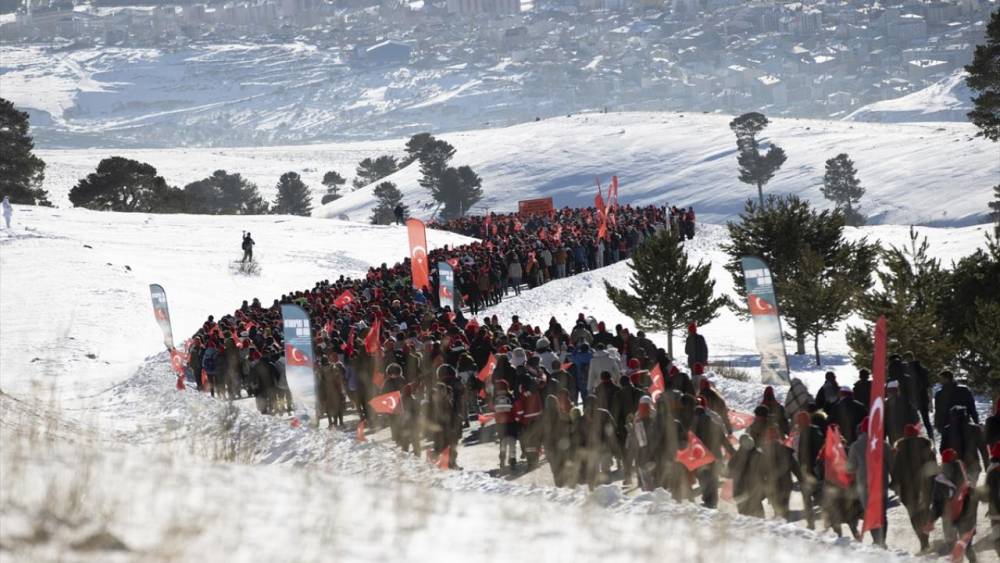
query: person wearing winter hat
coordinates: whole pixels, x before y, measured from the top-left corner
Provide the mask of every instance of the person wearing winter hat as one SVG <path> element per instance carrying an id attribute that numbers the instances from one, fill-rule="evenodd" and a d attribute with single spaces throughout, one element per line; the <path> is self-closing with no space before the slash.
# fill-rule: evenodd
<path id="1" fill-rule="evenodd" d="M 786 395 L 784 405 L 786 414 L 793 417 L 801 410 L 805 410 L 812 400 L 812 397 L 804 383 L 799 378 L 795 377 L 791 381 L 789 389 Z"/>
<path id="2" fill-rule="evenodd" d="M 868 409 L 853 398 L 853 388 L 846 386 L 841 386 L 838 399 L 832 406 L 828 405 L 826 410 L 832 423 L 838 425 L 847 444 L 850 445 L 854 443 L 858 435 L 857 429 L 859 424 L 867 415 Z"/>
<path id="3" fill-rule="evenodd" d="M 697 333 L 697 325 L 694 321 L 688 324 L 688 335 L 685 342 L 685 352 L 687 356 L 689 369 L 692 369 L 697 362 L 707 366 L 709 354 L 707 343 L 703 335 Z"/>
<path id="4" fill-rule="evenodd" d="M 847 472 L 853 476 L 854 485 L 862 506 L 867 506 L 868 498 L 867 460 L 866 455 L 869 446 L 868 437 L 869 418 L 865 415 L 857 429 L 857 440 L 848 447 Z M 883 449 L 883 483 L 882 490 L 883 498 L 882 507 L 883 511 L 881 528 L 871 530 L 871 535 L 875 544 L 885 547 L 888 529 L 888 521 L 886 515 L 888 504 L 889 476 L 893 461 L 893 454 L 891 445 L 886 442 Z"/>
<path id="5" fill-rule="evenodd" d="M 890 444 L 894 444 L 902 437 L 905 426 L 919 422 L 919 415 L 914 405 L 900 393 L 900 382 L 896 380 L 887 383 L 884 409 L 885 432 Z"/>
<path id="6" fill-rule="evenodd" d="M 501 472 L 516 470 L 516 446 L 520 426 L 517 421 L 514 410 L 514 398 L 510 391 L 506 380 L 501 379 L 496 381 L 494 388 L 493 402 L 499 447 L 499 463 Z"/>
<path id="7" fill-rule="evenodd" d="M 907 510 L 912 527 L 920 542 L 921 552 L 929 549 L 929 536 L 925 529 L 928 522 L 931 500 L 931 494 L 934 478 L 938 471 L 933 442 L 927 438 L 920 436 L 919 427 L 915 424 L 907 424 L 902 431 L 903 436 L 894 442 L 893 464 L 890 470 L 894 489 L 901 502 Z"/>
<path id="8" fill-rule="evenodd" d="M 995 400 L 994 410 L 991 416 L 986 419 L 984 425 L 984 437 L 987 444 L 994 444 L 1000 441 L 1000 396 Z"/>
<path id="9" fill-rule="evenodd" d="M 973 534 L 976 527 L 978 499 L 976 484 L 967 473 L 959 452 L 951 448 L 946 448 L 941 452 L 942 463 L 939 474 L 934 478 L 932 494 L 931 523 L 938 518 L 942 519 L 945 543 L 944 553 L 952 552 L 955 545 L 960 539 L 964 540 L 969 533 Z M 965 549 L 965 555 L 970 562 L 975 563 L 977 559 L 971 538 L 967 543 L 969 549 Z"/>

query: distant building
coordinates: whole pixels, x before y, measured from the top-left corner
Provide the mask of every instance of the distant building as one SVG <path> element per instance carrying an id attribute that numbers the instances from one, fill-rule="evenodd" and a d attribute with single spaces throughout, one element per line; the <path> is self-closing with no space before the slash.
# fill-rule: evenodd
<path id="1" fill-rule="evenodd" d="M 447 9 L 449 13 L 463 15 L 490 14 L 514 14 L 520 12 L 520 0 L 447 0 Z"/>
<path id="2" fill-rule="evenodd" d="M 410 60 L 412 49 L 408 44 L 397 41 L 391 40 L 387 40 L 367 47 L 360 46 L 355 48 L 354 53 L 355 63 L 361 66 L 370 66 L 374 67 L 387 66 L 396 66 L 408 64 Z"/>

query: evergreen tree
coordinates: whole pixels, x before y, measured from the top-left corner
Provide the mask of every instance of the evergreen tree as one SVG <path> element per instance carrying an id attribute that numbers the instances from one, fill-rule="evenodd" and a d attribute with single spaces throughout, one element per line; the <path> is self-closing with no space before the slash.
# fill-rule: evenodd
<path id="1" fill-rule="evenodd" d="M 737 140 L 739 174 L 738 179 L 744 183 L 757 186 L 760 205 L 764 206 L 763 188 L 780 168 L 787 158 L 783 149 L 772 143 L 765 154 L 761 154 L 758 136 L 770 122 L 762 113 L 752 112 L 737 117 L 730 122 L 730 128 L 735 133 Z"/>
<path id="2" fill-rule="evenodd" d="M 41 188 L 44 177 L 45 163 L 33 153 L 34 143 L 29 131 L 29 120 L 27 112 L 18 111 L 10 101 L 0 98 L 0 197 L 7 195 L 12 203 L 34 205 L 50 205 L 47 192 Z"/>
<path id="3" fill-rule="evenodd" d="M 1000 293 L 997 289 L 997 282 L 1000 278 L 1000 241 L 996 238 L 987 236 L 986 247 L 977 249 L 974 253 L 959 260 L 948 277 L 944 297 L 939 310 L 945 333 L 953 336 L 958 347 L 957 361 L 969 374 L 970 383 L 982 390 L 992 385 L 994 389 L 1000 390 Z"/>
<path id="4" fill-rule="evenodd" d="M 382 225 L 390 224 L 394 219 L 394 211 L 397 205 L 402 203 L 403 195 L 394 183 L 389 181 L 385 181 L 375 186 L 373 193 L 378 203 L 372 212 L 370 219 L 371 224 Z M 408 216 L 408 207 L 403 204 L 404 216 Z"/>
<path id="5" fill-rule="evenodd" d="M 440 180 L 430 191 L 433 198 L 444 206 L 441 214 L 443 218 L 447 219 L 464 216 L 471 207 L 481 200 L 483 194 L 481 188 L 482 182 L 480 177 L 468 166 L 461 166 L 457 168 L 449 167 L 445 169 Z"/>
<path id="6" fill-rule="evenodd" d="M 342 197 L 339 191 L 341 186 L 346 185 L 346 179 L 341 176 L 337 171 L 329 171 L 323 176 L 322 184 L 327 188 L 327 192 L 322 196 L 321 203 L 325 205 Z"/>
<path id="7" fill-rule="evenodd" d="M 401 167 L 407 166 L 417 160 L 424 147 L 428 142 L 436 140 L 430 133 L 424 132 L 413 135 L 407 142 L 405 146 L 405 151 L 407 155 L 403 162 Z"/>
<path id="8" fill-rule="evenodd" d="M 310 192 L 308 187 L 296 172 L 287 172 L 281 176 L 276 186 L 277 194 L 276 199 L 272 207 L 272 214 L 286 214 L 306 216 L 310 215 L 312 209 Z"/>
<path id="9" fill-rule="evenodd" d="M 245 215 L 264 214 L 268 213 L 268 204 L 260 194 L 256 185 L 245 179 L 239 174 L 230 174 L 223 170 L 217 170 L 210 177 L 188 184 L 183 188 L 186 204 L 186 211 L 191 213 L 214 214 L 238 214 Z"/>
<path id="10" fill-rule="evenodd" d="M 746 289 L 740 259 L 745 256 L 757 256 L 769 263 L 780 311 L 786 324 L 793 330 L 797 354 L 805 354 L 805 340 L 808 335 L 816 336 L 829 330 L 829 326 L 844 316 L 843 302 L 832 298 L 849 288 L 855 295 L 870 287 L 876 249 L 865 240 L 851 243 L 843 239 L 844 215 L 838 210 L 816 211 L 805 201 L 793 195 L 782 197 L 770 195 L 762 207 L 752 200 L 747 201 L 738 221 L 726 224 L 731 240 L 722 246 L 730 260 L 725 266 L 732 276 L 737 294 L 741 297 L 741 304 L 746 302 Z M 825 305 L 821 312 L 811 308 Z"/>
<path id="11" fill-rule="evenodd" d="M 433 139 L 424 144 L 419 156 L 421 177 L 418 183 L 432 193 L 437 189 L 446 169 L 455 152 L 455 148 L 444 140 Z"/>
<path id="12" fill-rule="evenodd" d="M 942 269 L 938 260 L 930 257 L 926 239 L 918 243 L 915 231 L 911 228 L 909 246 L 904 248 L 893 247 L 881 253 L 882 268 L 877 270 L 878 285 L 859 297 L 857 313 L 868 323 L 863 328 L 849 327 L 846 336 L 855 365 L 870 366 L 872 362 L 873 326 L 879 315 L 885 315 L 887 323 L 887 350 L 900 352 L 913 351 L 933 374 L 952 362 L 956 349 L 952 335 L 946 331 L 939 315 L 941 305 L 947 293 L 948 273 Z"/>
<path id="13" fill-rule="evenodd" d="M 994 201 L 987 203 L 991 211 L 991 216 L 995 224 L 1000 225 L 1000 184 L 993 187 L 994 197 Z M 1000 231 L 998 231 L 997 236 L 1000 236 Z"/>
<path id="14" fill-rule="evenodd" d="M 673 356 L 673 332 L 686 326 L 692 321 L 702 326 L 718 316 L 718 309 L 730 301 L 724 296 L 714 297 L 714 281 L 710 274 L 710 264 L 700 263 L 696 265 L 689 264 L 687 254 L 669 230 L 660 230 L 636 249 L 629 265 L 631 272 L 629 284 L 631 292 L 613 286 L 605 281 L 605 287 L 608 298 L 619 311 L 631 318 L 639 329 L 647 331 L 665 332 L 668 336 L 668 353 Z"/>
<path id="15" fill-rule="evenodd" d="M 74 206 L 97 210 L 104 210 L 128 212 L 177 212 L 185 209 L 184 195 L 181 190 L 169 187 L 153 166 L 133 160 L 117 156 L 104 159 L 98 164 L 97 170 L 78 182 L 69 192 L 69 199 Z"/>
<path id="16" fill-rule="evenodd" d="M 979 93 L 973 99 L 974 109 L 966 115 L 980 130 L 980 135 L 995 142 L 1000 141 L 1000 8 L 991 15 L 986 31 L 986 43 L 975 47 L 972 63 L 966 66 L 965 70 L 969 73 L 966 79 L 967 86 Z"/>
<path id="17" fill-rule="evenodd" d="M 861 197 L 865 193 L 865 189 L 861 187 L 853 161 L 844 152 L 835 157 L 827 160 L 825 173 L 821 190 L 825 198 L 833 202 L 837 208 L 843 210 L 848 225 L 857 226 L 864 224 L 864 218 L 855 208 Z"/>
<path id="18" fill-rule="evenodd" d="M 389 155 L 383 155 L 374 159 L 368 158 L 363 159 L 358 165 L 356 171 L 356 177 L 353 182 L 354 188 L 360 188 L 378 181 L 396 172 L 399 168 L 396 158 Z"/>

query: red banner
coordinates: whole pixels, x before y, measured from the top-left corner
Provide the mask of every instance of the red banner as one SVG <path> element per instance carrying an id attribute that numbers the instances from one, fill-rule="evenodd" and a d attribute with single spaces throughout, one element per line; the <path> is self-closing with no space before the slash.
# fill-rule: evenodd
<path id="1" fill-rule="evenodd" d="M 486 364 L 479 372 L 477 377 L 481 381 L 485 383 L 489 380 L 491 376 L 497 365 L 497 361 L 494 355 L 491 353 Z"/>
<path id="2" fill-rule="evenodd" d="M 522 200 L 518 202 L 518 214 L 523 215 L 548 215 L 554 213 L 554 206 L 552 197 L 541 198 L 528 200 Z"/>
<path id="3" fill-rule="evenodd" d="M 827 430 L 825 443 L 820 455 L 824 459 L 825 475 L 825 480 L 846 489 L 851 485 L 851 480 L 847 470 L 847 457 L 843 442 L 842 436 L 837 425 L 831 424 Z"/>
<path id="4" fill-rule="evenodd" d="M 734 431 L 742 430 L 750 426 L 754 420 L 754 415 L 733 410 L 728 410 L 728 418 L 731 426 Z"/>
<path id="5" fill-rule="evenodd" d="M 392 391 L 392 392 L 377 396 L 368 402 L 376 412 L 384 414 L 394 414 L 398 412 L 401 406 L 401 395 L 399 391 Z"/>
<path id="6" fill-rule="evenodd" d="M 424 223 L 417 219 L 408 219 L 406 222 L 410 247 L 412 283 L 413 287 L 417 289 L 425 289 L 429 290 L 430 286 L 427 243 L 426 240 L 426 231 Z"/>
<path id="7" fill-rule="evenodd" d="M 366 336 L 364 342 L 366 351 L 370 354 L 374 354 L 380 350 L 381 346 L 380 334 L 381 326 L 381 318 L 376 318 Z"/>
<path id="8" fill-rule="evenodd" d="M 649 388 L 649 393 L 655 405 L 655 403 L 660 395 L 665 391 L 665 382 L 662 371 L 658 363 L 650 371 L 652 382 Z"/>
<path id="9" fill-rule="evenodd" d="M 693 433 L 689 431 L 688 436 L 688 443 L 687 447 L 677 452 L 677 460 L 685 466 L 691 473 L 698 469 L 715 461 L 715 457 Z"/>
<path id="10" fill-rule="evenodd" d="M 334 302 L 335 307 L 339 308 L 343 308 L 354 303 L 356 299 L 350 289 L 347 289 L 336 298 Z"/>
<path id="11" fill-rule="evenodd" d="M 886 321 L 884 316 L 880 316 L 876 323 L 874 333 L 874 350 L 868 432 L 868 444 L 866 450 L 867 485 L 869 493 L 864 517 L 863 532 L 883 528 L 884 497 L 884 457 L 884 398 L 886 379 Z"/>

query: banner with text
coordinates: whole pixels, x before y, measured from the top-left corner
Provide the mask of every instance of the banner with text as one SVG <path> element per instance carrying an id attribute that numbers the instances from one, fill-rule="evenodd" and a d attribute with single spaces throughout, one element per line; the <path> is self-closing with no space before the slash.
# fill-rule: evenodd
<path id="1" fill-rule="evenodd" d="M 438 262 L 439 286 L 439 306 L 442 308 L 446 306 L 450 306 L 453 312 L 457 309 L 454 293 L 454 272 L 451 266 L 445 262 Z"/>
<path id="2" fill-rule="evenodd" d="M 427 242 L 425 224 L 418 219 L 407 219 L 406 224 L 409 238 L 411 265 L 412 284 L 414 288 L 419 289 L 430 288 Z"/>
<path id="3" fill-rule="evenodd" d="M 549 215 L 554 213 L 554 203 L 552 197 L 542 198 L 518 201 L 518 214 L 523 215 Z"/>
<path id="4" fill-rule="evenodd" d="M 286 380 L 295 406 L 296 416 L 304 421 L 309 420 L 309 411 L 316 411 L 316 390 L 310 321 L 306 312 L 298 305 L 281 305 L 283 324 Z"/>
<path id="5" fill-rule="evenodd" d="M 761 259 L 754 257 L 742 257 L 741 262 L 745 280 L 749 309 L 753 320 L 756 344 L 761 357 L 761 378 L 764 383 L 790 383 L 787 360 L 776 297 L 769 268 Z"/>
<path id="6" fill-rule="evenodd" d="M 154 316 L 162 331 L 166 348 L 170 350 L 174 349 L 171 324 L 166 294 L 164 289 L 159 284 L 149 284 L 154 312 Z"/>

